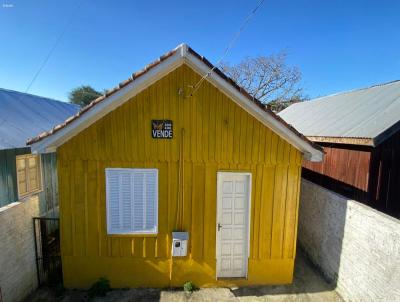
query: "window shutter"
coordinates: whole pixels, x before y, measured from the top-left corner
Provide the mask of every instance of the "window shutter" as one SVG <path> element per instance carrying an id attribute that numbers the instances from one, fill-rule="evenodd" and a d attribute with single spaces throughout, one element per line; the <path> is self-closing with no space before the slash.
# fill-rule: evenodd
<path id="1" fill-rule="evenodd" d="M 116 170 L 107 170 L 106 172 L 107 184 L 106 182 L 107 190 L 107 206 L 108 218 L 107 222 L 108 228 L 108 233 L 115 233 L 119 231 L 121 227 L 120 226 L 120 216 L 119 193 L 120 189 L 119 174 Z"/>
<path id="2" fill-rule="evenodd" d="M 19 198 L 24 197 L 32 193 L 35 193 L 40 191 L 42 187 L 41 178 L 41 171 L 40 156 L 36 155 L 28 154 L 18 155 L 16 158 L 16 166 L 17 174 L 18 190 Z"/>
<path id="3" fill-rule="evenodd" d="M 134 199 L 133 197 L 134 203 L 134 231 L 144 230 L 144 224 L 145 218 L 144 220 L 145 206 L 145 198 L 144 177 L 144 173 L 139 172 L 135 172 L 137 173 L 134 173 Z"/>
<path id="4" fill-rule="evenodd" d="M 131 173 L 127 172 L 122 172 L 120 175 L 120 186 L 121 200 L 120 200 L 122 216 L 122 229 L 125 230 L 131 230 L 132 228 L 132 219 L 133 215 L 132 211 L 133 207 L 132 202 L 132 180 Z"/>
<path id="5" fill-rule="evenodd" d="M 25 158 L 24 157 L 22 158 L 18 158 L 16 159 L 17 167 L 17 176 L 19 196 L 21 196 L 27 193 L 28 189 L 27 189 L 26 170 L 25 162 Z"/>
<path id="6" fill-rule="evenodd" d="M 107 229 L 109 234 L 150 233 L 157 233 L 158 201 L 158 171 L 155 169 L 106 169 L 107 211 Z"/>
<path id="7" fill-rule="evenodd" d="M 38 177 L 39 176 L 38 173 L 37 163 L 38 159 L 37 157 L 29 157 L 27 161 L 28 161 L 28 174 L 27 172 L 29 179 L 29 186 L 28 190 L 30 191 L 34 191 L 38 189 L 39 188 Z"/>
<path id="8" fill-rule="evenodd" d="M 145 175 L 145 184 L 146 196 L 147 204 L 146 202 L 145 221 L 145 228 L 151 231 L 156 231 L 155 229 L 157 222 L 157 199 L 158 201 L 157 190 L 158 180 L 156 171 L 151 171 Z"/>

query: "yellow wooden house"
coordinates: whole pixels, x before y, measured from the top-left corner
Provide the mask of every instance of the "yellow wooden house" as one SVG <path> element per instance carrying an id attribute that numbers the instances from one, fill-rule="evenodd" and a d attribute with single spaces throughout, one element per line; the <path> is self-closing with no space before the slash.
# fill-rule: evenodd
<path id="1" fill-rule="evenodd" d="M 40 153 L 56 152 L 58 165 L 62 264 L 65 287 L 71 288 L 86 288 L 101 277 L 109 278 L 113 287 L 157 287 L 180 286 L 189 280 L 200 286 L 279 284 L 292 283 L 296 246 L 300 178 L 302 158 L 319 162 L 323 155 L 322 151 L 242 89 L 209 62 L 186 45 L 182 44 L 132 76 L 61 124 L 29 141 L 33 151 Z"/>

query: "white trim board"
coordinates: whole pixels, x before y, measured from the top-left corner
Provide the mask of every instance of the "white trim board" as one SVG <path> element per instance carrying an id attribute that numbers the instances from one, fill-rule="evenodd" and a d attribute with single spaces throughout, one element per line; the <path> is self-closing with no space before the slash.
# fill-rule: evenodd
<path id="1" fill-rule="evenodd" d="M 124 87 L 108 97 L 99 103 L 66 126 L 55 133 L 31 145 L 32 152 L 54 152 L 61 145 L 86 128 L 142 91 L 166 75 L 185 63 L 201 75 L 210 72 L 210 67 L 190 52 L 187 45 L 183 44 L 177 48 L 175 53 Z M 250 101 L 234 87 L 214 71 L 206 79 L 230 98 L 250 114 L 295 147 L 302 152 L 305 159 L 313 161 L 321 161 L 323 157 L 323 152 L 315 148 L 300 137 L 294 132 L 272 116 L 264 111 L 255 104 Z"/>

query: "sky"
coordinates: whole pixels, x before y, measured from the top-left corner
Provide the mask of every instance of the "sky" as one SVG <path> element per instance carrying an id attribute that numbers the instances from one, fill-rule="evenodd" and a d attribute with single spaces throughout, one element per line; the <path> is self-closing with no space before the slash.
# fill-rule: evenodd
<path id="1" fill-rule="evenodd" d="M 66 101 L 70 90 L 80 85 L 90 85 L 99 90 L 111 88 L 164 53 L 184 42 L 213 62 L 217 62 L 249 13 L 257 4 L 258 0 L 236 1 L 151 1 L 37 0 L 0 0 L 0 87 L 20 91 L 25 91 L 52 48 L 56 45 L 55 49 L 28 91 L 30 93 Z M 316 0 L 265 0 L 263 5 L 250 21 L 224 60 L 233 64 L 248 56 L 268 55 L 286 51 L 288 55 L 287 63 L 291 66 L 297 66 L 302 73 L 302 86 L 306 95 L 311 98 L 400 79 L 400 0 L 376 0 L 330 1 Z"/>

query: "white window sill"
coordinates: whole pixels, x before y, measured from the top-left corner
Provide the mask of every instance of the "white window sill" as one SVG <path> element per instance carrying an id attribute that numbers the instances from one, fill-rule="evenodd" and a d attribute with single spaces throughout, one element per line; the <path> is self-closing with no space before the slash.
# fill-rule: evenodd
<path id="1" fill-rule="evenodd" d="M 0 207 L 0 213 L 4 212 L 12 208 L 21 204 L 21 202 L 19 201 L 15 202 L 14 202 L 6 205 L 2 207 Z"/>

